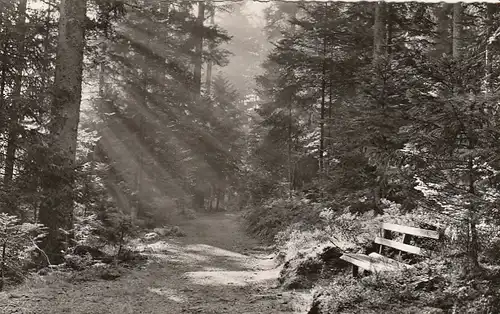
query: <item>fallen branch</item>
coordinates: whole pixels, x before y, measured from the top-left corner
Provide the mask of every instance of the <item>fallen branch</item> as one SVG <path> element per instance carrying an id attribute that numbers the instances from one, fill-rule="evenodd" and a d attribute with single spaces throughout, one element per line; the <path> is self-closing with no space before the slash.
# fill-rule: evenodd
<path id="1" fill-rule="evenodd" d="M 49 258 L 45 252 L 37 245 L 33 239 L 30 239 L 33 245 L 45 258 L 47 262 L 49 267 L 50 267 L 54 266 L 52 265 Z"/>
<path id="2" fill-rule="evenodd" d="M 333 241 L 331 237 L 328 238 L 329 242 L 330 242 L 343 253 L 347 252 L 338 245 L 334 242 Z"/>

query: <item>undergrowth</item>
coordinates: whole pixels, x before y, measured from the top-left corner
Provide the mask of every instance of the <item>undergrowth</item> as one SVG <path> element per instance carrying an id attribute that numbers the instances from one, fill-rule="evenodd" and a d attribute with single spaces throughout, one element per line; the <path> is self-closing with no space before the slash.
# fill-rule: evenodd
<path id="1" fill-rule="evenodd" d="M 267 242 L 272 242 L 279 233 L 287 230 L 290 226 L 294 225 L 296 229 L 305 230 L 312 229 L 321 222 L 320 213 L 322 209 L 322 205 L 318 203 L 313 203 L 306 199 L 295 197 L 291 199 L 280 199 L 269 201 L 264 204 L 247 209 L 244 215 L 245 226 L 248 233 L 261 239 Z"/>
<path id="2" fill-rule="evenodd" d="M 332 279 L 329 285 L 317 288 L 315 295 L 316 305 L 320 313 L 471 313 L 498 313 L 500 302 L 500 294 L 498 290 L 500 283 L 498 276 L 492 275 L 499 272 L 491 269 L 484 271 L 483 275 L 472 279 L 461 277 L 450 260 L 438 259 L 421 264 L 412 270 L 407 271 L 375 274 L 358 279 L 350 276 L 338 276 Z"/>
<path id="3" fill-rule="evenodd" d="M 298 270 L 286 272 L 296 276 L 303 264 L 318 256 L 328 247 L 335 247 L 340 252 L 350 252 L 368 254 L 378 247 L 373 242 L 374 237 L 378 235 L 382 222 L 392 223 L 421 228 L 438 230 L 440 234 L 440 240 L 413 238 L 410 243 L 431 252 L 430 258 L 405 255 L 405 263 L 414 266 L 409 271 L 369 275 L 361 278 L 352 278 L 350 264 L 334 263 L 335 271 L 329 272 L 330 278 L 316 282 L 315 306 L 318 314 L 333 313 L 465 313 L 498 313 L 500 309 L 500 268 L 495 250 L 498 246 L 498 229 L 480 225 L 479 234 L 482 239 L 491 239 L 482 243 L 481 258 L 484 262 L 480 271 L 473 274 L 467 272 L 467 260 L 460 233 L 460 224 L 427 212 L 416 210 L 411 213 L 402 212 L 400 204 L 384 200 L 383 214 L 375 215 L 373 211 L 362 213 L 351 213 L 348 208 L 338 212 L 324 206 L 319 215 L 321 221 L 308 230 L 302 230 L 293 224 L 279 232 L 275 239 L 287 261 L 293 260 L 292 264 Z M 393 240 L 401 241 L 402 234 L 393 233 Z"/>

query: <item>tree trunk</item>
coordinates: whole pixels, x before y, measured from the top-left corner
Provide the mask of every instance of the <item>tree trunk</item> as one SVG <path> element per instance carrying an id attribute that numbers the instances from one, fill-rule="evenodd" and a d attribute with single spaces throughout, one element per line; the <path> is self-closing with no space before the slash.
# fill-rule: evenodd
<path id="1" fill-rule="evenodd" d="M 50 39 L 51 21 L 52 7 L 49 5 L 46 12 L 45 27 L 45 31 L 43 43 L 43 64 L 42 85 L 45 88 L 49 89 L 50 76 L 49 72 L 50 60 L 49 61 L 50 55 Z M 41 103 L 43 104 L 47 98 L 46 93 L 42 95 Z"/>
<path id="2" fill-rule="evenodd" d="M 458 2 L 453 4 L 453 42 L 452 46 L 453 46 L 452 52 L 453 58 L 460 58 L 461 54 L 462 46 L 462 28 L 463 30 L 462 21 L 462 10 L 463 12 L 462 4 Z"/>
<path id="3" fill-rule="evenodd" d="M 4 126 L 9 122 L 5 120 L 5 113 L 7 113 L 5 105 L 5 91 L 7 83 L 7 77 L 6 79 L 7 69 L 7 56 L 6 52 L 7 46 L 7 38 L 5 38 L 5 41 L 1 43 L 2 53 L 1 57 L 2 57 L 1 61 L 0 80 L 0 130 L 3 130 Z M 3 165 L 3 158 L 1 158 L 0 161 Z"/>
<path id="4" fill-rule="evenodd" d="M 7 58 L 5 54 L 6 44 L 5 42 L 3 46 L 2 60 L 2 64 L 0 76 L 0 109 L 2 113 L 4 112 L 5 108 L 5 93 L 6 83 L 7 62 Z"/>
<path id="5" fill-rule="evenodd" d="M 135 114 L 139 115 L 137 123 L 139 124 L 139 130 L 137 136 L 139 143 L 139 150 L 137 158 L 137 165 L 135 182 L 136 198 L 135 202 L 135 206 L 132 207 L 131 216 L 132 223 L 135 225 L 137 221 L 137 218 L 143 210 L 143 192 L 144 170 L 144 154 L 142 146 L 145 142 L 144 122 L 144 116 L 140 110 Z M 143 86 L 142 86 L 144 95 L 143 102 L 143 106 L 147 108 L 149 99 L 148 95 L 149 77 L 149 70 L 146 64 L 146 60 L 144 60 L 144 64 L 143 68 L 142 79 Z"/>
<path id="6" fill-rule="evenodd" d="M 5 266 L 6 262 L 5 261 L 7 257 L 6 252 L 7 243 L 5 239 L 4 242 L 2 244 L 2 258 L 0 266 L 0 291 L 4 291 L 3 290 L 5 283 Z"/>
<path id="7" fill-rule="evenodd" d="M 204 191 L 203 191 L 197 187 L 194 187 L 193 194 L 193 203 L 192 205 L 195 210 L 203 211 L 205 204 L 205 196 Z"/>
<path id="8" fill-rule="evenodd" d="M 373 29 L 374 50 L 373 53 L 373 66 L 377 67 L 382 59 L 387 56 L 387 40 L 389 40 L 387 32 L 387 16 L 386 12 L 387 10 L 385 2 L 377 2 L 375 9 L 375 15 Z M 376 213 L 383 213 L 380 207 L 385 175 L 386 169 L 379 165 L 377 168 L 377 177 L 373 191 L 373 199 Z M 385 101 L 385 82 L 382 83 L 380 101 L 383 107 Z"/>
<path id="9" fill-rule="evenodd" d="M 289 119 L 288 124 L 288 129 L 287 150 L 288 178 L 289 182 L 288 191 L 288 198 L 291 199 L 293 194 L 294 187 L 293 178 L 293 169 L 292 150 L 293 140 L 292 136 L 293 116 L 292 99 L 290 99 L 288 103 L 288 115 Z M 294 9 L 291 13 L 292 20 L 296 18 L 298 7 L 294 7 Z M 296 25 L 292 23 L 291 28 L 291 32 L 294 34 L 296 31 Z"/>
<path id="10" fill-rule="evenodd" d="M 209 202 L 208 211 L 211 212 L 213 211 L 213 201 L 215 193 L 215 189 L 214 185 L 210 185 L 210 189 Z"/>
<path id="11" fill-rule="evenodd" d="M 4 108 L 5 101 L 4 103 L 6 80 L 6 76 L 7 64 L 6 66 L 7 59 L 6 55 L 7 43 L 7 33 L 0 32 L 0 47 L 1 51 L 0 50 L 1 55 L 0 64 L 1 64 L 0 71 L 0 130 L 4 129 L 5 106 Z M 4 12 L 0 11 L 0 31 L 7 28 L 7 26 L 1 24 L 3 21 L 3 13 Z M 3 163 L 1 159 L 0 160 Z"/>
<path id="12" fill-rule="evenodd" d="M 323 38 L 323 50 L 322 55 L 323 59 L 322 70 L 321 96 L 320 120 L 320 132 L 319 155 L 319 168 L 320 176 L 323 176 L 324 168 L 324 144 L 325 140 L 324 131 L 325 109 L 326 89 L 326 59 L 327 43 L 326 34 Z"/>
<path id="13" fill-rule="evenodd" d="M 438 20 L 437 25 L 437 34 L 438 36 L 436 45 L 435 52 L 436 57 L 440 57 L 444 54 L 451 55 L 452 51 L 452 46 L 449 41 L 450 27 L 450 21 L 449 14 L 452 7 L 452 3 L 443 3 L 439 6 L 437 6 L 435 14 Z"/>
<path id="14" fill-rule="evenodd" d="M 203 31 L 205 4 L 202 0 L 198 4 L 198 9 L 197 26 L 196 31 L 197 30 L 196 38 L 197 38 L 195 54 L 194 71 L 194 93 L 197 98 L 201 95 L 201 78 L 203 58 L 202 59 L 203 49 Z"/>
<path id="15" fill-rule="evenodd" d="M 494 26 L 494 18 L 493 13 L 494 15 L 496 5 L 492 3 L 486 3 L 487 10 L 487 14 L 486 21 L 488 29 L 487 33 L 488 39 L 485 54 L 485 71 L 484 90 L 487 92 L 493 92 L 493 81 L 492 77 L 493 69 L 492 64 L 493 66 L 493 55 L 490 50 L 491 41 L 489 40 L 495 31 Z"/>
<path id="16" fill-rule="evenodd" d="M 8 186 L 12 180 L 14 168 L 17 140 L 19 133 L 19 128 L 21 105 L 21 100 L 22 78 L 25 62 L 21 59 L 24 58 L 26 25 L 26 14 L 27 0 L 21 0 L 19 3 L 17 13 L 18 14 L 16 28 L 18 28 L 17 49 L 16 72 L 14 79 L 14 86 L 12 96 L 12 101 L 9 112 L 9 130 L 6 153 L 4 176 L 4 185 Z M 13 208 L 10 208 L 10 212 L 12 212 Z"/>
<path id="17" fill-rule="evenodd" d="M 393 32 L 394 24 L 393 26 L 394 10 L 393 6 L 391 3 L 387 3 L 386 6 L 386 14 L 385 18 L 386 26 L 386 38 L 385 40 L 386 46 L 385 52 L 389 57 L 392 53 L 392 46 Z"/>
<path id="18" fill-rule="evenodd" d="M 479 254 L 479 242 L 477 228 L 477 219 L 476 208 L 473 201 L 475 193 L 475 180 L 476 180 L 473 156 L 469 156 L 467 166 L 469 186 L 468 191 L 471 199 L 468 211 L 466 226 L 468 236 L 467 247 L 468 263 L 467 267 L 470 267 L 475 270 L 479 268 L 479 262 L 478 258 Z M 463 27 L 462 22 L 463 8 L 461 3 L 453 3 L 453 24 L 452 53 L 453 59 L 460 59 L 462 51 L 463 40 L 462 35 Z M 476 143 L 472 136 L 468 136 L 468 148 L 471 152 L 475 150 Z M 456 85 L 454 88 L 454 95 L 458 95 L 461 91 L 461 86 Z"/>
<path id="19" fill-rule="evenodd" d="M 293 171 L 292 166 L 293 168 L 292 155 L 292 118 L 293 120 L 292 111 L 292 99 L 290 99 L 288 103 L 288 119 L 289 117 L 288 126 L 288 130 L 287 149 L 288 177 L 289 183 L 289 187 L 288 196 L 290 200 L 292 198 L 293 188 Z"/>
<path id="20" fill-rule="evenodd" d="M 468 232 L 467 233 L 469 236 L 467 248 L 469 261 L 469 265 L 466 265 L 474 270 L 480 269 L 479 260 L 479 241 L 477 229 L 477 217 L 476 208 L 473 202 L 473 196 L 475 196 L 475 174 L 473 157 L 470 155 L 468 162 L 469 186 L 468 191 L 471 197 L 471 201 L 470 201 L 467 225 L 466 227 Z M 475 145 L 471 140 L 469 145 L 469 149 L 473 150 Z"/>
<path id="21" fill-rule="evenodd" d="M 385 19 L 386 11 L 386 6 L 385 2 L 381 1 L 376 4 L 375 11 L 374 27 L 373 32 L 374 44 L 373 61 L 376 65 L 384 55 L 386 51 L 386 17 Z"/>
<path id="22" fill-rule="evenodd" d="M 289 3 L 294 6 L 293 7 L 291 10 L 290 15 L 291 19 L 289 20 L 294 21 L 296 19 L 299 8 L 300 7 L 296 4 L 298 3 Z M 292 24 L 291 25 L 291 29 L 292 33 L 295 33 L 296 31 L 296 24 L 294 23 Z"/>
<path id="23" fill-rule="evenodd" d="M 220 198 L 221 192 L 219 188 L 217 188 L 216 193 L 216 200 L 215 211 L 218 212 L 219 212 L 220 200 Z"/>
<path id="24" fill-rule="evenodd" d="M 334 69 L 330 68 L 329 83 L 329 93 L 328 114 L 328 118 L 327 137 L 326 144 L 328 155 L 327 160 L 326 173 L 328 176 L 328 172 L 330 167 L 329 166 L 331 162 L 331 157 L 333 153 L 332 144 L 332 126 L 333 122 L 332 120 L 333 100 L 332 102 L 333 94 L 333 70 Z"/>
<path id="25" fill-rule="evenodd" d="M 85 41 L 86 0 L 62 0 L 60 4 L 59 37 L 56 58 L 56 66 L 54 86 L 54 96 L 51 113 L 52 117 L 49 129 L 51 137 L 50 147 L 55 156 L 52 161 L 57 167 L 58 171 L 46 171 L 43 186 L 45 197 L 39 213 L 40 222 L 47 228 L 47 234 L 42 244 L 42 248 L 53 265 L 63 262 L 63 252 L 67 247 L 73 224 L 73 199 L 74 169 L 76 158 L 77 134 L 79 119 L 82 85 L 83 56 Z"/>
<path id="26" fill-rule="evenodd" d="M 139 113 L 140 117 L 139 118 L 139 132 L 138 136 L 139 142 L 139 150 L 137 160 L 137 165 L 135 181 L 135 185 L 136 195 L 135 204 L 132 208 L 130 215 L 131 220 L 133 225 L 137 224 L 137 219 L 139 215 L 143 210 L 143 188 L 142 190 L 143 182 L 143 169 L 144 165 L 143 156 L 143 151 L 140 144 L 144 143 L 144 130 L 143 132 L 144 124 L 144 117 Z"/>
<path id="27" fill-rule="evenodd" d="M 207 65 L 206 82 L 206 86 L 207 94 L 210 94 L 211 90 L 212 76 L 212 72 L 213 62 L 211 58 L 208 61 Z M 215 25 L 215 8 L 212 4 L 211 13 L 210 11 L 211 17 L 211 26 Z M 212 53 L 215 47 L 213 40 L 209 45 L 209 49 L 210 53 Z"/>

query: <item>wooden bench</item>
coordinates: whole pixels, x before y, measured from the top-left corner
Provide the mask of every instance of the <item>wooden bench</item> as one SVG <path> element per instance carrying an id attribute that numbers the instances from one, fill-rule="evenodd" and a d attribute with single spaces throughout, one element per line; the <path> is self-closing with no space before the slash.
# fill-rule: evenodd
<path id="1" fill-rule="evenodd" d="M 409 244 L 412 236 L 434 239 L 439 239 L 439 233 L 436 231 L 417 228 L 388 223 L 382 223 L 380 231 L 380 236 L 375 237 L 374 242 L 379 245 L 379 253 L 374 252 L 368 255 L 362 254 L 344 254 L 339 258 L 352 264 L 353 264 L 353 276 L 358 276 L 358 269 L 360 268 L 364 270 L 377 273 L 378 272 L 382 272 L 393 271 L 404 268 L 411 268 L 412 266 L 382 255 L 384 246 L 390 247 L 399 251 L 399 259 L 401 259 L 401 252 L 405 252 L 423 256 L 429 256 L 429 252 L 421 248 Z M 400 242 L 389 239 L 391 232 L 397 232 L 403 234 L 403 241 Z"/>

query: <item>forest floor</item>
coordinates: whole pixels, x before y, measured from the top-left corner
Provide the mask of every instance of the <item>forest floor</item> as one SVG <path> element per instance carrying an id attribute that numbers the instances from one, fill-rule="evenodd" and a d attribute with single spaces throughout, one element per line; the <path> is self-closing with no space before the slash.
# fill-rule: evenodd
<path id="1" fill-rule="evenodd" d="M 172 239 L 165 239 L 153 243 L 137 245 L 149 258 L 146 264 L 129 270 L 115 280 L 69 281 L 52 274 L 42 277 L 35 281 L 28 282 L 14 290 L 0 293 L 0 312 L 7 314 L 15 313 L 38 314 L 52 313 L 101 314 L 156 313 L 167 314 L 190 313 L 235 313 L 239 314 L 276 313 L 306 313 L 311 300 L 310 294 L 306 292 L 282 291 L 277 286 L 277 278 L 281 267 L 277 266 L 272 254 L 261 247 L 257 241 L 248 237 L 242 230 L 239 221 L 239 215 L 231 213 L 203 214 L 195 219 L 178 224 L 187 237 Z"/>

